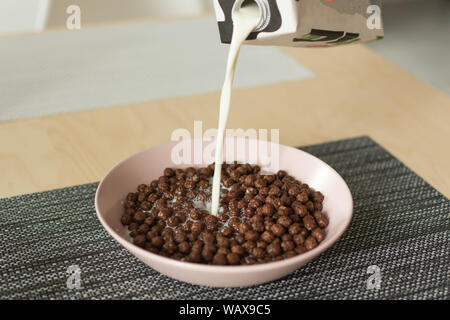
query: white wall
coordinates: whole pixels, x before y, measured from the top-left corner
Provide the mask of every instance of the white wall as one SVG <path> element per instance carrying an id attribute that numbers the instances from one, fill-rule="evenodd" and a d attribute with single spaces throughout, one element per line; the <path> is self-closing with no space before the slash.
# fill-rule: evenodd
<path id="1" fill-rule="evenodd" d="M 66 8 L 70 5 L 79 5 L 81 9 L 82 20 L 82 24 L 91 24 L 121 20 L 128 20 L 161 17 L 181 16 L 188 15 L 198 15 L 212 11 L 212 0 L 0 0 L 0 34 L 17 33 L 35 31 L 40 31 L 47 26 L 64 26 L 67 18 Z"/>
<path id="2" fill-rule="evenodd" d="M 17 33 L 31 31 L 40 31 L 45 27 L 46 23 L 48 6 L 50 2 L 49 0 L 0 0 L 0 33 Z"/>
<path id="3" fill-rule="evenodd" d="M 87 24 L 102 22 L 148 18 L 181 16 L 186 15 L 198 15 L 212 10 L 212 0 L 55 0 L 51 8 L 48 22 L 49 26 L 56 26 L 65 25 L 65 21 L 67 16 L 66 11 L 67 6 L 75 3 L 81 7 L 82 23 Z"/>

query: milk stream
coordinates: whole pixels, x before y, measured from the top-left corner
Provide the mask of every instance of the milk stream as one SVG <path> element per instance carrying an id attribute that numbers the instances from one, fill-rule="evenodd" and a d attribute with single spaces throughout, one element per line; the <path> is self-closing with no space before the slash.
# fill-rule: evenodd
<path id="1" fill-rule="evenodd" d="M 237 60 L 241 46 L 248 36 L 257 26 L 261 15 L 259 7 L 256 3 L 250 3 L 235 11 L 233 15 L 233 32 L 231 44 L 229 50 L 225 79 L 221 94 L 220 103 L 220 108 L 215 158 L 215 168 L 213 180 L 212 191 L 211 214 L 218 216 L 220 193 L 220 187 L 221 173 L 223 158 L 223 149 L 224 135 L 229 114 L 230 106 L 231 91 Z"/>

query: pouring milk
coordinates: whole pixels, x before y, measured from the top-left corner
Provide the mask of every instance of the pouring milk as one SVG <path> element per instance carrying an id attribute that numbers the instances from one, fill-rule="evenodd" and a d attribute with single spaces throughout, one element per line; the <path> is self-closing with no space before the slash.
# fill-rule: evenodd
<path id="1" fill-rule="evenodd" d="M 218 216 L 219 201 L 220 197 L 220 185 L 223 156 L 223 147 L 224 135 L 230 109 L 230 105 L 231 91 L 237 60 L 241 46 L 250 34 L 257 26 L 260 20 L 261 13 L 259 7 L 255 2 L 249 1 L 245 1 L 240 8 L 234 11 L 233 16 L 233 30 L 232 39 L 229 51 L 224 84 L 222 90 L 220 101 L 220 108 L 215 158 L 215 166 L 212 189 L 212 193 L 211 214 Z"/>
<path id="2" fill-rule="evenodd" d="M 225 81 L 222 89 L 215 159 L 215 170 L 213 179 L 211 211 L 212 215 L 218 215 L 224 134 L 230 108 L 230 95 L 237 60 L 240 48 L 244 41 L 248 40 L 248 44 L 301 47 L 331 47 L 382 39 L 384 34 L 381 16 L 381 0 L 311 1 L 285 0 L 213 0 L 222 43 L 231 43 L 229 51 Z"/>

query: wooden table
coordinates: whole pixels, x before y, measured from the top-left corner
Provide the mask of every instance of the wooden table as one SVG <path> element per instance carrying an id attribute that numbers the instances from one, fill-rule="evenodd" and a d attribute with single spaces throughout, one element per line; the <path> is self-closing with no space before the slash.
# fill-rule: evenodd
<path id="1" fill-rule="evenodd" d="M 362 135 L 369 135 L 446 196 L 450 196 L 450 150 L 448 140 L 450 136 L 450 97 L 423 82 L 361 45 L 328 49 L 282 49 L 315 73 L 316 78 L 237 90 L 233 92 L 232 109 L 229 122 L 229 128 L 280 128 L 280 143 L 294 146 L 306 145 Z M 203 120 L 204 129 L 217 127 L 219 92 L 128 105 L 116 106 L 80 112 L 0 123 L 0 198 L 97 181 L 116 163 L 131 154 L 157 144 L 169 141 L 172 131 L 177 128 L 186 128 L 193 132 L 193 120 Z"/>

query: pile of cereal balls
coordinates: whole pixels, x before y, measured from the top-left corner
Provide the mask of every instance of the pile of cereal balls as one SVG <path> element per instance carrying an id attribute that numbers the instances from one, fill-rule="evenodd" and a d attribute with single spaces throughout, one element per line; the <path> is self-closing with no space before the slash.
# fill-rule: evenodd
<path id="1" fill-rule="evenodd" d="M 191 167 L 184 169 L 176 169 L 166 168 L 162 176 L 148 185 L 142 184 L 137 187 L 137 191 L 128 194 L 124 203 L 124 213 L 121 218 L 122 224 L 128 227 L 134 244 L 156 254 L 188 262 L 219 265 L 246 265 L 276 261 L 292 257 L 315 248 L 325 237 L 324 229 L 328 224 L 328 219 L 322 211 L 324 196 L 281 170 L 274 174 L 262 174 L 259 166 L 235 163 L 223 164 L 221 177 L 222 189 L 218 216 L 211 215 L 206 209 L 211 197 L 211 182 L 214 171 L 214 164 L 198 169 Z"/>

